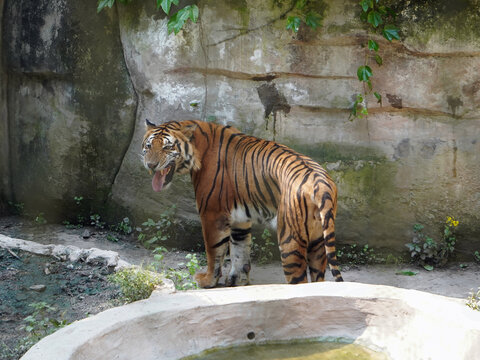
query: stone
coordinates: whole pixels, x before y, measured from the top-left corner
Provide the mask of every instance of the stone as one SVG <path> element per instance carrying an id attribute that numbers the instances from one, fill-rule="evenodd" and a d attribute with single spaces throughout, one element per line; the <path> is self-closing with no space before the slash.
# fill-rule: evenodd
<path id="1" fill-rule="evenodd" d="M 42 284 L 37 284 L 39 285 L 34 285 L 29 287 L 30 290 L 37 292 L 44 292 L 46 290 L 46 286 Z"/>
<path id="2" fill-rule="evenodd" d="M 85 229 L 82 234 L 82 237 L 85 239 L 87 239 L 91 237 L 91 234 L 89 230 L 87 229 Z"/>

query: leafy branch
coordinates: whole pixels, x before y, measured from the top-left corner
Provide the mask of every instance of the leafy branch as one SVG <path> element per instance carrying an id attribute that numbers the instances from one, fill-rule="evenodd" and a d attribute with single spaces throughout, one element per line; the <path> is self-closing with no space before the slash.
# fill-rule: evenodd
<path id="1" fill-rule="evenodd" d="M 287 17 L 286 29 L 291 30 L 295 33 L 297 33 L 303 21 L 307 26 L 308 26 L 314 29 L 321 26 L 321 21 L 322 19 L 320 15 L 312 9 L 312 1 L 308 0 L 296 0 L 293 9 L 293 15 Z"/>
<path id="2" fill-rule="evenodd" d="M 379 53 L 379 46 L 378 42 L 374 40 L 372 36 L 369 36 L 366 46 L 365 59 L 364 64 L 358 67 L 357 72 L 357 78 L 363 85 L 363 92 L 356 95 L 356 99 L 353 105 L 349 119 L 361 118 L 368 115 L 367 97 L 372 91 L 378 103 L 382 104 L 382 98 L 381 94 L 373 90 L 373 86 L 371 80 L 373 76 L 373 69 L 368 65 L 373 51 L 375 61 L 379 67 L 383 64 L 383 60 Z M 396 13 L 390 8 L 384 5 L 382 0 L 362 0 L 359 4 L 361 7 L 361 12 L 360 19 L 370 25 L 371 34 L 376 35 L 380 34 L 390 42 L 394 40 L 400 40 L 399 31 L 397 27 L 393 24 L 396 18 Z"/>
<path id="3" fill-rule="evenodd" d="M 156 0 L 157 9 L 161 8 L 163 11 L 169 18 L 167 25 L 168 34 L 175 33 L 175 36 L 180 31 L 188 20 L 189 19 L 194 23 L 198 21 L 199 11 L 197 5 L 189 5 L 179 10 L 174 14 L 170 16 L 169 14 L 171 9 L 172 4 L 178 6 L 180 0 Z M 97 9 L 97 13 L 98 13 L 107 7 L 111 9 L 116 0 L 98 0 Z M 121 3 L 126 4 L 131 2 L 134 0 L 117 0 Z"/>

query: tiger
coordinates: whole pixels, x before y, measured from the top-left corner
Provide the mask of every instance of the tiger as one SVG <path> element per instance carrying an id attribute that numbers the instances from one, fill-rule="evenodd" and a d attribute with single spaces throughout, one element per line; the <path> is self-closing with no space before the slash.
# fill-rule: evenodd
<path id="1" fill-rule="evenodd" d="M 250 281 L 251 260 L 250 253 L 252 239 L 251 228 L 253 223 L 270 222 L 276 224 L 278 243 L 284 275 L 287 283 L 294 284 L 308 282 L 308 272 L 312 282 L 324 281 L 327 262 L 335 281 L 343 281 L 335 251 L 335 220 L 337 208 L 337 189 L 333 180 L 321 166 L 312 159 L 276 142 L 262 139 L 242 133 L 236 128 L 198 120 L 172 121 L 157 125 L 147 120 L 142 146 L 143 165 L 153 175 L 152 188 L 156 193 L 170 186 L 174 174 L 190 174 L 194 189 L 196 204 L 201 222 L 207 261 L 206 271 L 195 273 L 195 279 L 200 288 L 216 287 L 222 275 L 222 268 L 228 249 L 230 253 L 231 267 L 225 282 L 226 286 L 248 285 Z"/>

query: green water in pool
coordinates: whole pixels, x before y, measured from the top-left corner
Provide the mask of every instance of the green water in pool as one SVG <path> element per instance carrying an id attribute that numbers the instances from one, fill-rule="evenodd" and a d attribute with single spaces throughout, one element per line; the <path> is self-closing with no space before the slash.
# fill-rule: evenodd
<path id="1" fill-rule="evenodd" d="M 388 359 L 384 354 L 376 352 L 362 346 L 351 344 L 328 342 L 293 342 L 289 343 L 276 343 L 256 345 L 243 345 L 226 348 L 217 348 L 208 350 L 196 355 L 187 357 L 182 360 L 249 360 L 253 359 L 258 360 L 354 360 L 386 360 Z"/>

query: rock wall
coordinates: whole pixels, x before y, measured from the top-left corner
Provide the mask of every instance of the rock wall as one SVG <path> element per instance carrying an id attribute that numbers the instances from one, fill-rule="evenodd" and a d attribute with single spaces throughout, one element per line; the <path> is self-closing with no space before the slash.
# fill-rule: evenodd
<path id="1" fill-rule="evenodd" d="M 418 221 L 438 237 L 447 214 L 455 216 L 461 221 L 459 248 L 468 252 L 480 248 L 480 42 L 478 0 L 394 2 L 403 40 L 391 44 L 379 38 L 384 65 L 374 68 L 373 85 L 385 98 L 381 106 L 371 98 L 368 119 L 347 120 L 356 93 L 362 90 L 355 74 L 365 55 L 366 31 L 358 19 L 357 1 L 317 1 L 317 12 L 323 16 L 323 26 L 316 31 L 302 26 L 297 35 L 285 30 L 285 18 L 291 6 L 285 1 L 199 1 L 200 17 L 198 24 L 189 24 L 177 36 L 167 35 L 166 20 L 151 1 L 137 1 L 95 14 L 95 4 L 78 6 L 71 0 L 40 1 L 39 11 L 32 11 L 34 2 L 6 0 L 5 17 L 8 21 L 5 45 L 8 61 L 8 115 L 10 128 L 11 176 L 15 198 L 40 207 L 52 204 L 63 210 L 75 195 L 86 195 L 113 218 L 128 215 L 140 222 L 149 217 L 156 218 L 172 204 L 178 204 L 178 214 L 190 235 L 178 237 L 176 246 L 193 245 L 200 237 L 192 190 L 188 178 L 179 178 L 168 193 L 155 194 L 151 189 L 150 178 L 138 160 L 145 117 L 156 122 L 184 119 L 199 119 L 234 125 L 246 133 L 277 140 L 313 157 L 325 166 L 339 184 L 338 241 L 404 250 L 404 243 L 410 241 L 412 225 Z"/>
<path id="2" fill-rule="evenodd" d="M 7 103 L 6 99 L 7 95 L 7 80 L 5 66 L 5 57 L 3 52 L 0 52 L 0 215 L 6 213 L 8 201 L 10 200 L 11 195 L 9 169 L 9 140 L 8 133 L 7 110 Z M 3 40 L 2 32 L 3 28 L 3 16 L 4 0 L 0 0 L 0 49 L 2 48 Z"/>
<path id="3" fill-rule="evenodd" d="M 60 220 L 73 210 L 74 196 L 81 196 L 95 208 L 102 209 L 131 138 L 136 107 L 136 100 L 124 61 L 118 26 L 118 20 L 114 12 L 97 15 L 95 6 L 67 0 L 49 1 L 13 1 L 7 0 L 4 11 L 4 50 L 8 63 L 8 114 L 12 189 L 16 202 L 24 203 L 26 211 L 34 214 L 39 211 L 45 212 L 48 220 Z"/>

